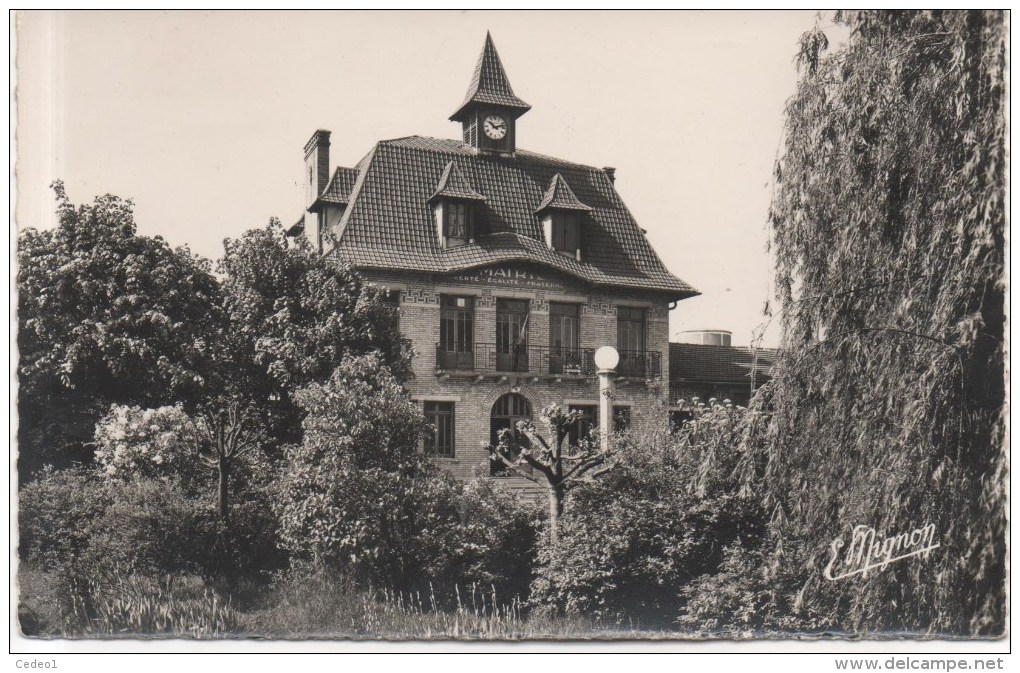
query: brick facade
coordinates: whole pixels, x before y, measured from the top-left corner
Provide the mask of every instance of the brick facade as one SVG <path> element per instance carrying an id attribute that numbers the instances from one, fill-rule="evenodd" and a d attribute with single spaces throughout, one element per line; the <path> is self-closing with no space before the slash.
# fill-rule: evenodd
<path id="1" fill-rule="evenodd" d="M 631 427 L 638 431 L 650 421 L 655 409 L 664 408 L 655 402 L 665 399 L 669 366 L 668 319 L 669 302 L 651 293 L 621 290 L 594 289 L 531 267 L 525 272 L 536 287 L 504 287 L 474 280 L 467 274 L 449 276 L 373 271 L 362 271 L 369 281 L 399 293 L 400 330 L 411 342 L 414 351 L 413 377 L 408 386 L 414 398 L 423 404 L 427 401 L 453 402 L 455 413 L 455 456 L 436 459 L 460 479 L 489 474 L 488 451 L 483 447 L 489 443 L 492 407 L 503 394 L 517 392 L 530 402 L 535 420 L 546 405 L 599 404 L 598 383 L 595 376 L 556 376 L 548 373 L 479 371 L 477 375 L 449 375 L 437 368 L 436 346 L 440 338 L 440 298 L 443 294 L 475 297 L 474 340 L 477 345 L 494 342 L 497 298 L 526 299 L 529 303 L 529 343 L 539 349 L 549 344 L 549 301 L 579 304 L 580 349 L 594 349 L 606 345 L 617 346 L 617 307 L 625 306 L 645 309 L 646 350 L 659 353 L 658 372 L 645 376 L 623 377 L 616 386 L 614 405 L 630 407 Z M 524 268 L 517 265 L 510 273 Z"/>

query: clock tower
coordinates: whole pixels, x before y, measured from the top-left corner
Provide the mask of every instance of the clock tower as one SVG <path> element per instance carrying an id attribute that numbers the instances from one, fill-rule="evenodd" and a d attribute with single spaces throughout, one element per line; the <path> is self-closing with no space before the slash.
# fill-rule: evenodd
<path id="1" fill-rule="evenodd" d="M 514 94 L 492 40 L 491 35 L 487 33 L 484 47 L 475 69 L 472 80 L 463 103 L 449 119 L 462 123 L 464 143 L 485 153 L 513 156 L 516 148 L 516 120 L 530 109 L 529 105 Z"/>

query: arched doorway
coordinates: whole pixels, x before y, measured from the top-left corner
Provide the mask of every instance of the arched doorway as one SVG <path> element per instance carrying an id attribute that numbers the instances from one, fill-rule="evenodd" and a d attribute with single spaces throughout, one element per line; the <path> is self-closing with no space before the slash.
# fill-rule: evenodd
<path id="1" fill-rule="evenodd" d="M 527 443 L 528 439 L 517 431 L 517 421 L 532 420 L 532 409 L 531 404 L 524 396 L 517 393 L 507 393 L 497 399 L 492 408 L 490 418 L 490 441 L 493 447 L 497 446 L 499 439 L 499 431 L 510 428 L 514 433 L 514 446 L 518 447 Z M 502 462 L 490 459 L 490 475 L 495 476 L 505 476 L 512 473 Z M 517 447 L 512 456 L 520 451 Z"/>

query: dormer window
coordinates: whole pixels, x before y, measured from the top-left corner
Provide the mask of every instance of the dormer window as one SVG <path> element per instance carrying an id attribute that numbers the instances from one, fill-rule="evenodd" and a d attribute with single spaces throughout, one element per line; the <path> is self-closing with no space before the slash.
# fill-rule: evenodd
<path id="1" fill-rule="evenodd" d="M 580 260 L 580 219 L 579 214 L 573 211 L 560 211 L 552 214 L 551 229 L 551 245 L 552 249 L 564 255 Z"/>
<path id="2" fill-rule="evenodd" d="M 563 255 L 582 261 L 582 227 L 592 209 L 577 198 L 562 175 L 557 173 L 552 179 L 538 208 L 535 213 L 541 220 L 547 243 L 551 249 Z"/>
<path id="3" fill-rule="evenodd" d="M 434 215 L 439 246 L 444 249 L 461 246 L 474 242 L 475 236 L 475 219 L 477 207 L 485 202 L 485 197 L 474 190 L 470 183 L 455 163 L 451 161 L 446 166 L 440 177 L 436 191 L 429 200 Z"/>
<path id="4" fill-rule="evenodd" d="M 440 216 L 442 220 L 442 230 L 445 247 L 454 247 L 466 244 L 474 239 L 473 205 L 467 202 L 448 201 L 440 205 Z"/>

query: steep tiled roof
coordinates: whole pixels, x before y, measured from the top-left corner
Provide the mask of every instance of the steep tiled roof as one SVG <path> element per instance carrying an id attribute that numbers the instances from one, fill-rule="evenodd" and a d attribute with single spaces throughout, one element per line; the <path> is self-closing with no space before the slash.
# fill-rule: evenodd
<path id="1" fill-rule="evenodd" d="M 776 349 L 760 348 L 753 351 L 746 347 L 739 347 L 676 343 L 670 343 L 670 382 L 684 381 L 722 383 L 749 383 L 753 367 L 756 381 L 759 385 L 769 378 L 769 372 L 775 361 L 777 353 Z"/>
<path id="2" fill-rule="evenodd" d="M 350 168 L 338 167 L 324 190 L 317 200 L 317 202 L 339 205 L 345 205 L 349 203 L 351 193 L 358 176 L 358 170 Z"/>
<path id="3" fill-rule="evenodd" d="M 332 252 L 359 267 L 447 273 L 508 261 L 527 261 L 542 264 L 595 285 L 638 288 L 665 292 L 676 300 L 698 294 L 692 287 L 668 272 L 652 249 L 603 170 L 520 150 L 511 158 L 479 154 L 459 141 L 415 136 L 380 142 L 358 165 L 360 172 L 352 192 L 351 201 L 336 230 L 338 243 Z M 448 250 L 440 247 L 428 202 L 448 165 L 454 161 L 470 187 L 487 199 L 478 212 L 475 242 Z M 583 263 L 557 253 L 546 246 L 540 222 L 535 212 L 555 174 L 559 174 L 579 200 L 593 208 L 585 220 Z"/>
<path id="4" fill-rule="evenodd" d="M 485 197 L 474 190 L 457 166 L 456 162 L 450 161 L 444 169 L 435 192 L 429 201 L 440 197 L 484 201 Z"/>
<path id="5" fill-rule="evenodd" d="M 549 208 L 553 208 L 583 211 L 591 211 L 592 208 L 579 201 L 563 177 L 558 172 L 552 179 L 535 213 L 539 214 Z"/>
<path id="6" fill-rule="evenodd" d="M 484 47 L 478 61 L 464 101 L 460 107 L 449 119 L 458 121 L 472 104 L 478 103 L 499 105 L 514 109 L 521 114 L 530 109 L 529 105 L 514 94 L 492 40 L 491 35 L 487 33 Z"/>

